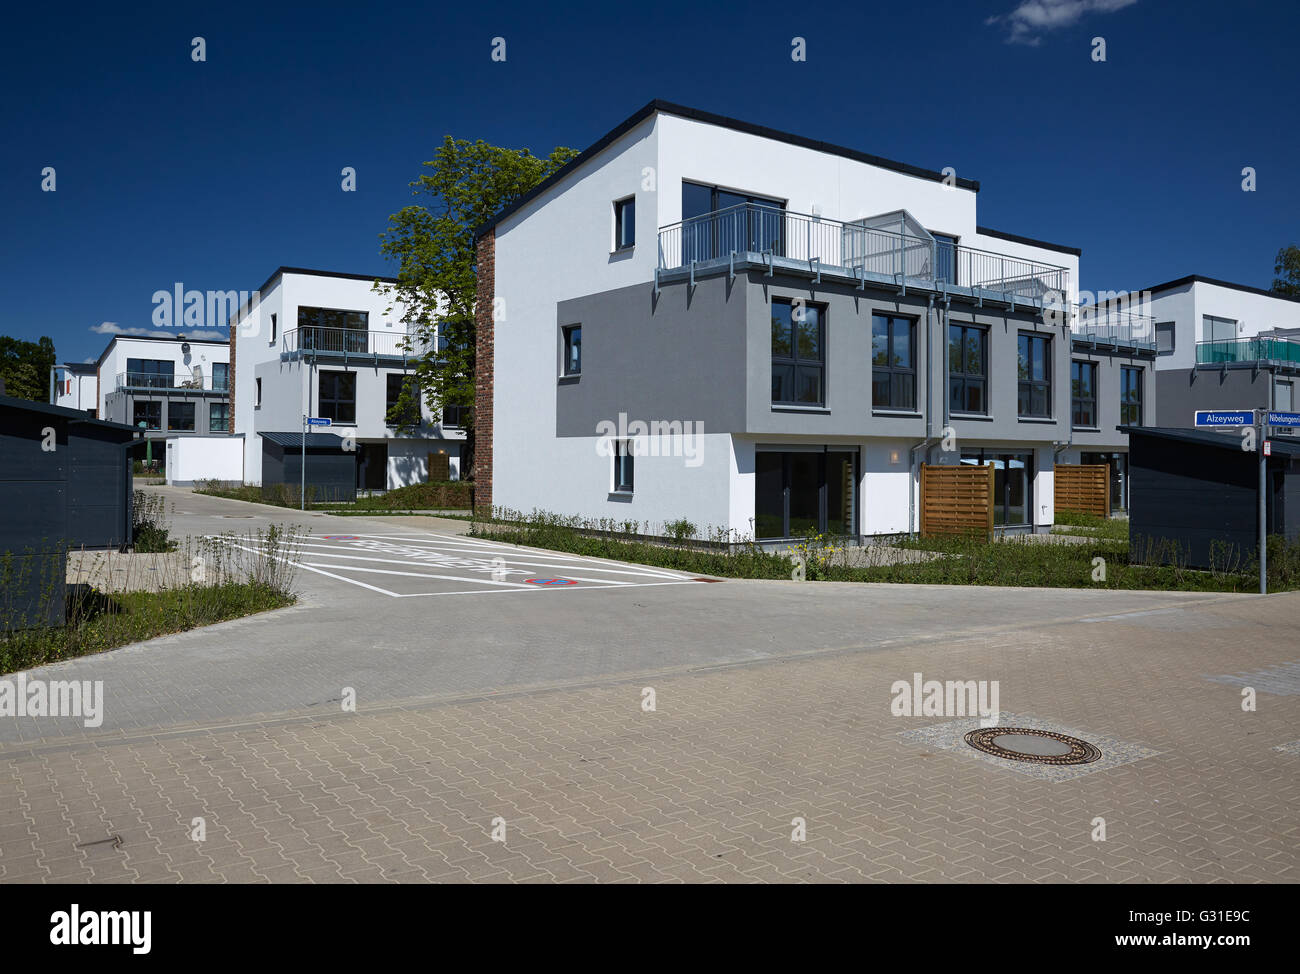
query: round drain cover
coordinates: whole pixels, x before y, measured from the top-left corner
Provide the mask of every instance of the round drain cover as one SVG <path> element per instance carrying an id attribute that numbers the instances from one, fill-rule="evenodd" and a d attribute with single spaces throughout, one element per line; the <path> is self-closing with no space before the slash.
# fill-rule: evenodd
<path id="1" fill-rule="evenodd" d="M 1091 763 L 1102 757 L 1100 750 L 1086 741 L 1054 732 L 1030 728 L 995 727 L 978 729 L 965 734 L 964 739 L 968 745 L 982 752 L 1004 759 L 1058 765 L 1071 765 Z"/>

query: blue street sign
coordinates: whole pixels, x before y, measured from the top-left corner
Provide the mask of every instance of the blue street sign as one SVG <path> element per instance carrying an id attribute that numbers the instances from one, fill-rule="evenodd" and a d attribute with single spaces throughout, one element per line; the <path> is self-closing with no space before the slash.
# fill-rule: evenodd
<path id="1" fill-rule="evenodd" d="M 1270 411 L 1268 414 L 1268 425 L 1277 426 L 1295 427 L 1300 426 L 1300 413 Z"/>
<path id="2" fill-rule="evenodd" d="M 330 426 L 332 422 L 330 418 L 316 417 L 308 417 L 306 421 L 308 425 L 317 426 Z"/>
<path id="3" fill-rule="evenodd" d="M 1252 410 L 1238 410 L 1234 411 L 1218 410 L 1197 410 L 1195 414 L 1195 427 L 1242 427 L 1254 425 L 1254 414 Z"/>

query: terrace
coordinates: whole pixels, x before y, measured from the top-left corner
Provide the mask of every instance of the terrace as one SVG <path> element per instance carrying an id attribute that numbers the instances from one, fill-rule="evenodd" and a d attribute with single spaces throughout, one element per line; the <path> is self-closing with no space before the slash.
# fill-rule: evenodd
<path id="1" fill-rule="evenodd" d="M 1300 341 L 1273 337 L 1248 338 L 1198 342 L 1196 346 L 1196 363 L 1198 367 L 1256 367 L 1269 366 L 1300 371 Z"/>
<path id="2" fill-rule="evenodd" d="M 116 374 L 115 388 L 116 392 L 153 392 L 164 391 L 168 393 L 225 393 L 229 390 L 228 379 L 224 376 L 205 375 L 201 370 L 196 369 L 191 372 L 176 374 L 168 372 L 125 372 Z"/>
<path id="3" fill-rule="evenodd" d="M 849 223 L 753 203 L 743 203 L 673 224 L 659 229 L 656 283 L 687 277 L 693 284 L 696 273 L 722 268 L 734 270 L 737 262 L 760 264 L 772 272 L 779 268 L 813 274 L 819 282 L 823 273 L 844 277 L 864 288 L 869 283 L 886 285 L 904 292 L 909 288 L 969 296 L 981 304 L 987 300 L 1038 308 L 1064 300 L 1070 289 L 1068 268 L 973 248 L 933 237 L 903 210 Z"/>
<path id="4" fill-rule="evenodd" d="M 280 351 L 282 359 L 306 358 L 311 361 L 322 359 L 349 361 L 354 359 L 376 363 L 382 361 L 405 364 L 423 355 L 429 346 L 417 336 L 395 331 L 373 331 L 345 328 L 309 326 L 290 329 L 282 335 Z"/>
<path id="5" fill-rule="evenodd" d="M 1083 343 L 1095 348 L 1154 352 L 1156 348 L 1155 324 L 1154 317 L 1125 310 L 1122 306 L 1107 303 L 1099 305 L 1078 305 L 1076 309 L 1076 322 L 1073 329 L 1073 339 L 1076 344 Z"/>

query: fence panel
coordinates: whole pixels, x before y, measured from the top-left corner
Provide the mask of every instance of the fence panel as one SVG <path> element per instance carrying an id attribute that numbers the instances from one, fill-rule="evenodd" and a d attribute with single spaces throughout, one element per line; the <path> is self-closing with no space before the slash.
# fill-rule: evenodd
<path id="1" fill-rule="evenodd" d="M 1056 512 L 1067 511 L 1083 513 L 1105 518 L 1110 516 L 1110 464 L 1090 465 L 1074 465 L 1056 464 L 1054 470 L 1054 502 Z"/>
<path id="2" fill-rule="evenodd" d="M 994 465 L 939 465 L 921 464 L 921 536 L 926 537 L 940 535 L 983 535 L 991 540 L 993 532 Z"/>

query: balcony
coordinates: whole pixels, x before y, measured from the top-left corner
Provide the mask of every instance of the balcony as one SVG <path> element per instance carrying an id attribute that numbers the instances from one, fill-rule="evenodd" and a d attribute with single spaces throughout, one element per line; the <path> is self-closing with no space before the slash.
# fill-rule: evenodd
<path id="1" fill-rule="evenodd" d="M 1153 316 L 1134 313 L 1108 305 L 1078 305 L 1073 335 L 1075 341 L 1116 349 L 1130 349 L 1144 351 L 1156 351 L 1155 323 Z"/>
<path id="2" fill-rule="evenodd" d="M 131 372 L 117 373 L 115 386 L 116 392 L 183 393 L 226 393 L 229 388 L 227 377 L 217 378 L 197 371 L 193 374 L 168 374 Z"/>
<path id="3" fill-rule="evenodd" d="M 1278 338 L 1257 338 L 1197 342 L 1196 348 L 1196 362 L 1198 366 L 1276 366 L 1300 371 L 1300 341 Z"/>
<path id="4" fill-rule="evenodd" d="M 369 331 L 353 329 L 311 326 L 291 329 L 282 335 L 280 351 L 282 358 L 328 359 L 346 361 L 357 359 L 377 362 L 381 360 L 404 364 L 423 355 L 429 346 L 417 336 L 395 331 Z"/>
<path id="5" fill-rule="evenodd" d="M 692 281 L 697 270 L 733 265 L 737 259 L 815 273 L 833 273 L 857 282 L 962 294 L 977 298 L 1043 307 L 1045 302 L 1060 301 L 1070 292 L 1068 268 L 940 241 L 913 230 L 906 215 L 891 216 L 889 227 L 874 218 L 848 223 L 747 202 L 661 228 L 658 235 L 658 266 L 656 282 L 671 272 L 689 271 Z"/>

